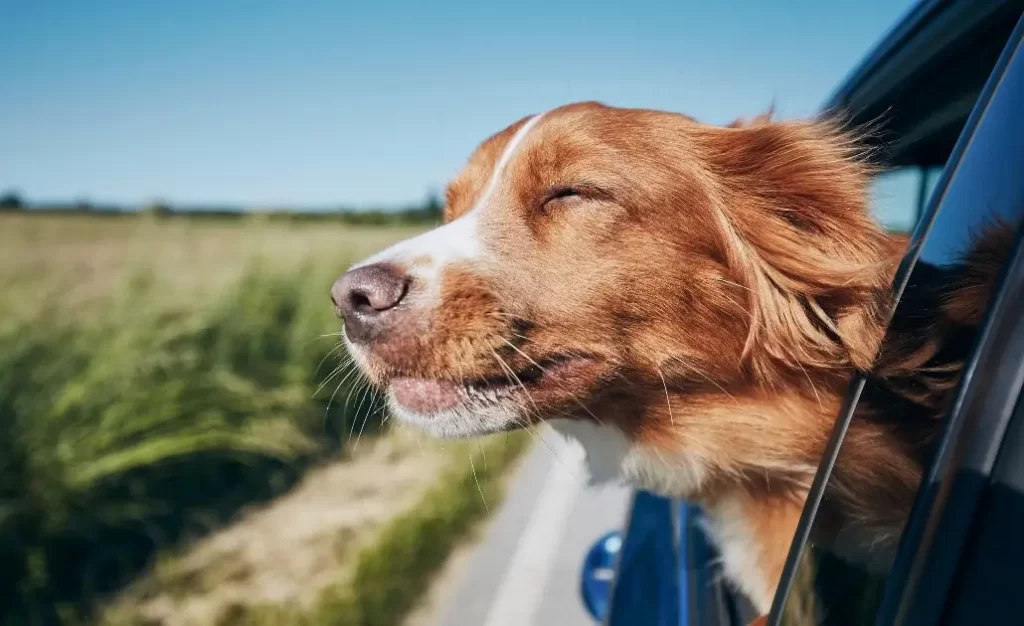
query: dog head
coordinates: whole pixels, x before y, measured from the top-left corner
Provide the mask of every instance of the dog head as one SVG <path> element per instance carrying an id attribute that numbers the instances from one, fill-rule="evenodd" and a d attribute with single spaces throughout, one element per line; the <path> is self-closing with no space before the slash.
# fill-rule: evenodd
<path id="1" fill-rule="evenodd" d="M 751 407 L 775 389 L 812 399 L 820 387 L 871 364 L 883 329 L 876 295 L 887 286 L 891 249 L 866 210 L 868 170 L 853 138 L 828 121 L 773 122 L 763 117 L 726 127 L 707 126 L 679 114 L 579 103 L 522 119 L 484 141 L 448 187 L 443 226 L 383 251 L 353 267 L 334 284 L 332 298 L 345 323 L 346 342 L 366 376 L 387 393 L 394 415 L 440 436 L 468 436 L 505 430 L 557 418 L 612 427 L 628 444 L 668 449 L 707 446 L 714 433 L 723 445 L 779 427 Z M 746 407 L 742 424 L 725 417 L 738 405 Z"/>

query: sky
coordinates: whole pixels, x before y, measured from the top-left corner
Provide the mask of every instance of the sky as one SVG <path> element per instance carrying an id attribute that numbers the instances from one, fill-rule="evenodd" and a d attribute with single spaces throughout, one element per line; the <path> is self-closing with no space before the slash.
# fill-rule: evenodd
<path id="1" fill-rule="evenodd" d="M 0 4 L 0 192 L 14 188 L 30 201 L 88 201 L 130 204 L 159 199 L 179 205 L 225 205 L 259 208 L 390 207 L 419 202 L 454 176 L 479 142 L 520 117 L 578 100 L 678 111 L 717 124 L 756 114 L 774 103 L 780 117 L 812 115 L 869 50 L 913 4 L 907 0 L 694 2 L 677 0 L 462 2 L 443 0 L 416 2 L 209 0 L 52 0 Z"/>

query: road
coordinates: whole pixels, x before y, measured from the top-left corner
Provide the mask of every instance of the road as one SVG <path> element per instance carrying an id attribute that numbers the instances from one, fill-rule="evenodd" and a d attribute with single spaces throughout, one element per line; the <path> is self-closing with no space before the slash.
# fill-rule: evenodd
<path id="1" fill-rule="evenodd" d="M 594 541 L 609 530 L 622 527 L 626 516 L 630 493 L 625 487 L 587 487 L 581 449 L 546 428 L 512 478 L 506 499 L 459 575 L 451 593 L 442 605 L 436 626 L 593 626 L 593 622 L 585 611 L 579 595 L 579 571 L 584 555 Z"/>

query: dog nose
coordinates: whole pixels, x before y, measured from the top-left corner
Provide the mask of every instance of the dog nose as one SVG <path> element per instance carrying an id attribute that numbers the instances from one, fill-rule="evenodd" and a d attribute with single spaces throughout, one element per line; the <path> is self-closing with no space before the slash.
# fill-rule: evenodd
<path id="1" fill-rule="evenodd" d="M 338 316 L 344 319 L 346 336 L 352 341 L 361 342 L 372 338 L 375 333 L 379 331 L 384 313 L 396 307 L 405 296 L 408 288 L 409 278 L 405 273 L 393 266 L 385 264 L 373 264 L 348 271 L 335 281 L 331 289 L 331 298 Z"/>

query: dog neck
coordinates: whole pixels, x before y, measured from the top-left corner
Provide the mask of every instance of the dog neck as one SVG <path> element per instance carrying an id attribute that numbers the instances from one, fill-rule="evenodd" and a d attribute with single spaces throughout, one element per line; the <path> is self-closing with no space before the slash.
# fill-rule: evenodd
<path id="1" fill-rule="evenodd" d="M 673 407 L 671 422 L 646 414 L 642 420 L 625 416 L 614 423 L 561 419 L 550 422 L 556 431 L 582 444 L 592 483 L 616 482 L 669 497 L 699 502 L 707 514 L 706 532 L 720 553 L 725 576 L 763 612 L 769 609 L 810 485 L 842 401 L 842 389 L 821 389 L 813 396 L 777 394 L 762 398 L 683 398 L 670 394 L 664 410 Z M 881 567 L 888 562 L 894 542 L 878 541 L 878 537 L 896 536 L 920 474 L 919 466 L 884 437 L 879 424 L 856 418 L 850 428 L 822 515 L 821 536 L 840 554 Z M 861 544 L 844 546 L 839 537 L 872 537 L 872 551 L 863 552 Z M 629 424 L 647 424 L 644 432 L 629 429 Z M 652 431 L 651 423 L 669 425 Z"/>

